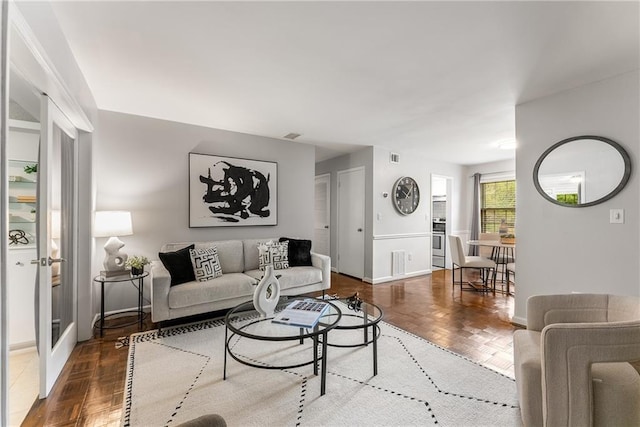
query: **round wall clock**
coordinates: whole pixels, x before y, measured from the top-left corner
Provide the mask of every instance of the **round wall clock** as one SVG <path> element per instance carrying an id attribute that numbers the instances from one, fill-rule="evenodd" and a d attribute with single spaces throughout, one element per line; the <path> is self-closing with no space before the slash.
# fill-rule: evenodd
<path id="1" fill-rule="evenodd" d="M 410 177 L 402 177 L 396 181 L 393 190 L 393 203 L 395 207 L 400 214 L 407 215 L 411 214 L 418 208 L 420 200 L 420 194 L 418 186 L 415 180 Z"/>

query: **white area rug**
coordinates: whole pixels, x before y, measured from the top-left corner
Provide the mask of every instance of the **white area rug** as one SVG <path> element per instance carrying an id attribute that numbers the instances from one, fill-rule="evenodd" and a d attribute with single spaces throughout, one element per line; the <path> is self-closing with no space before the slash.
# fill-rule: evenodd
<path id="1" fill-rule="evenodd" d="M 521 426 L 514 380 L 381 321 L 381 335 L 378 342 L 378 375 L 373 377 L 372 346 L 350 349 L 329 347 L 326 394 L 320 397 L 320 376 L 314 376 L 312 365 L 290 370 L 270 370 L 247 367 L 228 357 L 227 379 L 223 381 L 224 335 L 225 329 L 223 320 L 214 320 L 191 325 L 136 334 L 131 336 L 122 425 L 143 426 L 175 425 L 207 413 L 217 413 L 223 416 L 229 426 L 420 426 L 433 425 L 456 426 Z M 253 360 L 283 365 L 291 360 L 311 357 L 310 343 L 301 346 L 296 342 L 267 343 L 235 338 L 232 342 L 235 352 Z M 353 342 L 363 339 L 362 331 L 330 331 L 330 342 Z"/>

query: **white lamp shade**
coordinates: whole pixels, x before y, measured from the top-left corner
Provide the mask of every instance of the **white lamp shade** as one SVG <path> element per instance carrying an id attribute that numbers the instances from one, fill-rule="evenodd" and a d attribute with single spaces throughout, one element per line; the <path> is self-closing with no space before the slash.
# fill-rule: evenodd
<path id="1" fill-rule="evenodd" d="M 94 226 L 94 237 L 101 237 L 124 236 L 133 234 L 132 228 L 131 213 L 127 211 L 95 211 Z"/>

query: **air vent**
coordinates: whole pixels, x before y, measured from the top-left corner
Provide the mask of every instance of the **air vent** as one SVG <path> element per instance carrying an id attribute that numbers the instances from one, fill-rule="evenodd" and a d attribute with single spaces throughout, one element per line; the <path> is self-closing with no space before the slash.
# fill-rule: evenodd
<path id="1" fill-rule="evenodd" d="M 399 163 L 399 161 L 400 157 L 398 153 L 390 153 L 390 163 L 394 163 L 395 164 Z"/>
<path id="2" fill-rule="evenodd" d="M 392 277 L 405 275 L 406 271 L 405 263 L 406 253 L 404 250 L 396 250 L 391 252 L 392 256 Z"/>
<path id="3" fill-rule="evenodd" d="M 283 137 L 283 138 L 293 140 L 301 136 L 301 134 L 295 133 L 288 133 L 288 134 Z"/>

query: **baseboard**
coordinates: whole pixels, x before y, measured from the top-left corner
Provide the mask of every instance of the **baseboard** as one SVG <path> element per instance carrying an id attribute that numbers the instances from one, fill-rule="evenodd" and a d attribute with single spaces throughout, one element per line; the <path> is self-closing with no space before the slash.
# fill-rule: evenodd
<path id="1" fill-rule="evenodd" d="M 9 348 L 10 352 L 34 348 L 36 347 L 36 341 L 28 341 L 24 342 L 16 343 L 10 345 Z"/>
<path id="2" fill-rule="evenodd" d="M 525 327 L 526 329 L 527 324 L 526 319 L 521 317 L 513 316 L 511 319 L 511 323 L 516 324 L 514 325 Z"/>
<path id="3" fill-rule="evenodd" d="M 409 273 L 399 276 L 387 276 L 381 277 L 374 279 L 368 279 L 369 283 L 374 284 L 386 283 L 387 282 L 407 279 L 420 276 L 431 274 L 432 271 L 429 269 L 425 270 L 422 270 Z"/>
<path id="4" fill-rule="evenodd" d="M 105 312 L 105 316 L 120 317 L 116 314 L 122 314 L 122 316 L 129 315 L 133 312 L 137 311 L 137 307 L 130 307 L 132 308 L 127 308 L 109 311 Z M 95 325 L 97 321 L 99 321 L 100 317 L 100 313 L 96 313 L 93 318 L 92 325 Z M 151 305 L 144 305 L 143 308 L 143 312 L 151 312 Z"/>
<path id="5" fill-rule="evenodd" d="M 331 272 L 338 273 L 338 271 L 336 267 L 331 267 Z"/>
<path id="6" fill-rule="evenodd" d="M 369 277 L 363 277 L 361 280 L 364 282 L 375 285 L 376 284 L 384 283 L 397 280 L 402 280 L 415 277 L 431 274 L 432 270 L 430 268 L 426 270 L 421 270 L 405 274 L 401 276 L 386 276 L 373 279 Z"/>
<path id="7" fill-rule="evenodd" d="M 405 278 L 409 278 L 421 276 L 431 274 L 433 270 L 429 269 L 425 269 L 427 270 L 421 270 L 409 273 L 405 275 Z"/>

